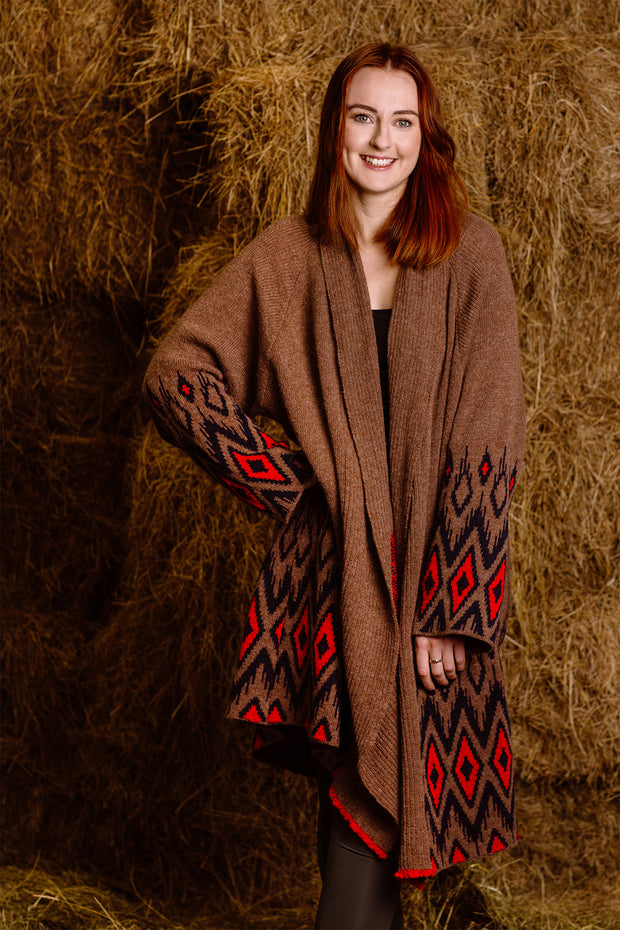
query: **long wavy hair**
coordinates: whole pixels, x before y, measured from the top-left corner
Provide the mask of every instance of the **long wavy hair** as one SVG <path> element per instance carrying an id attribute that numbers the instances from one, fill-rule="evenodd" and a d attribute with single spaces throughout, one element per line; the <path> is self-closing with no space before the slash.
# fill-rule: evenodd
<path id="1" fill-rule="evenodd" d="M 363 67 L 403 70 L 413 78 L 417 86 L 421 135 L 421 146 L 417 165 L 409 177 L 405 191 L 376 237 L 384 246 L 392 262 L 419 269 L 442 262 L 453 253 L 459 242 L 463 214 L 467 205 L 466 190 L 454 167 L 455 145 L 442 121 L 439 99 L 429 74 L 414 54 L 406 47 L 374 43 L 353 51 L 339 64 L 329 82 L 323 104 L 319 132 L 317 159 L 306 214 L 309 222 L 319 229 L 321 237 L 330 242 L 346 242 L 350 248 L 357 249 L 357 225 L 351 194 L 352 186 L 344 167 L 342 156 L 347 92 L 353 75 Z"/>

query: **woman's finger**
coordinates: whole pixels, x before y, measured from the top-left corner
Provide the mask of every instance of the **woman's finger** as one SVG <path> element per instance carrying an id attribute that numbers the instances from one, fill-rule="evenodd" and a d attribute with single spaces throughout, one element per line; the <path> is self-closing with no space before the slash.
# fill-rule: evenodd
<path id="1" fill-rule="evenodd" d="M 454 645 L 454 655 L 457 672 L 463 671 L 466 666 L 466 655 L 465 642 L 462 637 L 456 637 Z"/>
<path id="2" fill-rule="evenodd" d="M 429 663 L 431 675 L 437 685 L 444 686 L 448 684 L 448 679 L 444 665 L 443 650 L 441 643 L 439 647 L 435 646 L 429 652 Z"/>
<path id="3" fill-rule="evenodd" d="M 422 636 L 416 636 L 414 639 L 414 646 L 416 669 L 419 677 L 424 688 L 431 693 L 435 691 L 435 683 L 431 671 L 431 666 L 429 660 L 429 654 L 430 642 L 429 638 Z"/>
<path id="4" fill-rule="evenodd" d="M 457 676 L 457 672 L 454 645 L 449 638 L 445 638 L 442 644 L 442 664 L 444 673 L 447 679 L 454 680 Z"/>

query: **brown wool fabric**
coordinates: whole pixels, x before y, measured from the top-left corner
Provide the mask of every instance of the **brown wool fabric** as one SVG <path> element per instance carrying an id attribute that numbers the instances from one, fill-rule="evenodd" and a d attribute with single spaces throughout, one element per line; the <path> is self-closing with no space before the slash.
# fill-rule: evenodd
<path id="1" fill-rule="evenodd" d="M 421 271 L 401 270 L 389 330 L 390 445 L 388 465 L 376 344 L 368 293 L 359 255 L 318 243 L 302 217 L 279 220 L 246 248 L 164 339 L 149 368 L 144 386 L 160 431 L 242 498 L 282 520 L 260 576 L 243 637 L 229 714 L 261 725 L 260 744 L 269 747 L 272 732 L 280 739 L 280 760 L 299 769 L 289 734 L 305 731 L 314 750 L 333 750 L 333 799 L 351 825 L 381 856 L 398 844 L 400 878 L 417 880 L 451 864 L 507 848 L 516 841 L 510 732 L 499 652 L 509 607 L 508 510 L 523 452 L 525 423 L 514 296 L 499 236 L 487 222 L 469 215 L 458 250 L 444 264 Z M 412 635 L 461 633 L 468 640 L 468 666 L 456 682 L 430 696 L 421 688 L 415 673 Z M 251 422 L 260 413 L 280 422 L 303 452 L 274 443 Z"/>

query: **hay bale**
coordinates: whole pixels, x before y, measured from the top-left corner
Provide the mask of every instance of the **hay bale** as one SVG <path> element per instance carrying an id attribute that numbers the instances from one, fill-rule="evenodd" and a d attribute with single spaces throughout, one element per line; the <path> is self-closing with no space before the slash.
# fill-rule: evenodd
<path id="1" fill-rule="evenodd" d="M 0 872 L 2 887 L 0 894 L 0 929 L 7 930 L 39 930 L 41 918 L 59 930 L 185 930 L 235 930 L 240 927 L 252 930 L 274 926 L 305 930 L 311 926 L 311 909 L 299 893 L 296 903 L 283 907 L 274 902 L 267 916 L 255 908 L 249 908 L 233 895 L 218 909 L 208 888 L 201 901 L 187 907 L 170 906 L 156 909 L 148 903 L 113 893 L 92 877 L 37 868 L 30 870 L 6 868 Z M 421 894 L 404 894 L 403 912 L 408 930 L 493 930 L 523 930 L 535 927 L 551 930 L 615 930 L 618 924 L 617 901 L 602 888 L 587 897 L 549 889 L 542 874 L 525 861 L 511 857 L 510 861 L 481 862 L 465 869 L 458 869 L 451 875 L 444 873 Z M 519 873 L 521 888 L 515 888 L 514 875 Z M 205 914 L 205 902 L 208 898 L 209 908 Z"/>
<path id="2" fill-rule="evenodd" d="M 83 100 L 61 107 L 48 97 L 49 89 L 40 88 L 45 99 L 33 103 L 34 88 L 12 106 L 3 144 L 10 148 L 11 176 L 3 218 L 5 237 L 3 272 L 5 284 L 13 294 L 25 293 L 46 300 L 67 300 L 76 286 L 96 294 L 102 291 L 119 302 L 144 298 L 157 250 L 158 178 L 159 166 L 145 149 L 140 120 L 90 106 L 83 110 Z"/>
<path id="3" fill-rule="evenodd" d="M 143 117 L 124 104 L 119 91 L 125 77 L 117 49 L 131 23 L 122 17 L 113 1 L 81 3 L 20 3 L 3 34 L 2 85 L 2 181 L 5 197 L 2 213 L 3 251 L 2 260 L 3 286 L 9 293 L 36 296 L 41 300 L 65 300 L 80 286 L 95 295 L 103 292 L 116 303 L 145 298 L 153 270 L 169 247 L 167 221 L 163 207 L 162 173 L 169 141 L 153 144 L 147 135 Z"/>
<path id="4" fill-rule="evenodd" d="M 620 630 L 618 626 L 618 513 L 620 509 L 620 423 L 616 402 L 620 336 L 615 320 L 620 289 L 620 195 L 617 134 L 614 128 L 620 96 L 620 70 L 611 53 L 583 40 L 540 37 L 497 48 L 485 78 L 488 125 L 507 119 L 507 127 L 490 138 L 487 160 L 495 222 L 506 232 L 508 252 L 522 312 L 522 353 L 528 412 L 528 442 L 524 474 L 514 512 L 516 622 L 507 656 L 519 755 L 525 778 L 601 778 L 617 772 L 617 742 L 620 724 L 614 669 L 620 658 Z"/>
<path id="5" fill-rule="evenodd" d="M 135 361 L 120 340 L 108 308 L 82 306 L 72 312 L 65 306 L 44 308 L 37 305 L 17 303 L 9 310 L 2 354 L 5 418 L 3 467 L 4 563 L 5 592 L 13 608 L 69 612 L 83 624 L 102 614 L 121 554 L 120 541 L 123 525 L 123 475 L 128 434 L 132 425 L 137 378 Z"/>
<path id="6" fill-rule="evenodd" d="M 114 0 L 17 0 L 13 0 L 4 23 L 2 42 L 9 61 L 6 76 L 11 84 L 18 84 L 28 75 L 49 76 L 57 86 L 70 85 L 78 95 L 81 91 L 100 93 L 102 88 L 110 88 L 118 77 L 117 40 L 123 29 L 123 17 Z"/>
<path id="7" fill-rule="evenodd" d="M 43 836 L 58 834 L 71 850 L 75 831 L 69 811 L 74 811 L 85 775 L 79 735 L 84 726 L 88 698 L 83 689 L 84 660 L 92 634 L 105 621 L 123 556 L 123 479 L 128 438 L 134 416 L 135 366 L 115 327 L 112 310 L 92 305 L 44 307 L 15 300 L 6 315 L 2 357 L 4 427 L 2 517 L 3 529 L 3 590 L 5 601 L 3 646 L 4 681 L 4 738 L 6 755 L 12 763 L 4 778 L 4 854 L 21 847 L 25 855 L 36 854 Z"/>

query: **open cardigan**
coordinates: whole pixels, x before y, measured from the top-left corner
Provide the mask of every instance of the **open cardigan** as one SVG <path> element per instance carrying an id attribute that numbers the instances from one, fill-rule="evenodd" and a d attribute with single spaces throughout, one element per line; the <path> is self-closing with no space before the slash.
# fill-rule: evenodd
<path id="1" fill-rule="evenodd" d="M 525 419 L 514 295 L 500 238 L 487 222 L 468 215 L 459 247 L 447 261 L 421 271 L 400 270 L 388 338 L 390 439 L 386 448 L 378 359 L 369 297 L 359 254 L 320 241 L 302 217 L 282 219 L 263 232 L 230 263 L 210 289 L 183 316 L 158 348 L 146 374 L 145 389 L 159 431 L 242 498 L 280 520 L 259 578 L 243 634 L 228 715 L 259 725 L 258 749 L 300 769 L 299 735 L 333 769 L 332 799 L 353 828 L 380 857 L 398 847 L 398 878 L 420 880 L 451 864 L 505 849 L 516 842 L 511 741 L 499 651 L 509 607 L 508 512 L 523 451 Z M 467 638 L 468 666 L 455 683 L 427 694 L 416 677 L 412 636 L 458 634 Z M 252 421 L 260 413 L 281 423 L 294 444 L 275 442 Z"/>

